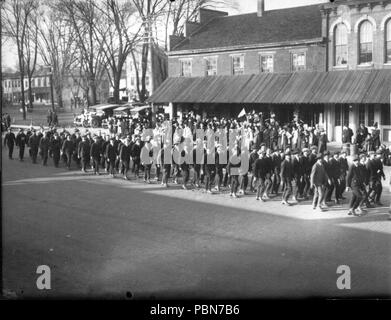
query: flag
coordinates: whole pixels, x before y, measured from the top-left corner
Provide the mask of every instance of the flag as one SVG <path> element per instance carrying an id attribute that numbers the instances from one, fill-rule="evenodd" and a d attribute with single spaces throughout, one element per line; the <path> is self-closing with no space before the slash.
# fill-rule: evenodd
<path id="1" fill-rule="evenodd" d="M 239 114 L 238 117 L 239 118 L 246 116 L 246 112 L 244 107 Z"/>

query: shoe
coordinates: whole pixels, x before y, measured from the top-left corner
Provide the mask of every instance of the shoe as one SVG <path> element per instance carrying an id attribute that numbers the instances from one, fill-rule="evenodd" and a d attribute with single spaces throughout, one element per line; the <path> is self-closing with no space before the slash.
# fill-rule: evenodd
<path id="1" fill-rule="evenodd" d="M 318 208 L 314 206 L 313 205 L 312 209 L 315 210 Z"/>
<path id="2" fill-rule="evenodd" d="M 149 180 L 147 180 L 147 184 L 151 184 L 151 181 Z"/>
<path id="3" fill-rule="evenodd" d="M 233 197 L 235 198 L 239 198 L 238 197 L 236 193 L 233 193 Z"/>
<path id="4" fill-rule="evenodd" d="M 329 207 L 326 203 L 322 203 L 322 205 L 321 206 L 326 208 L 330 208 Z"/>
<path id="5" fill-rule="evenodd" d="M 211 190 L 209 190 L 205 191 L 209 194 L 213 194 Z"/>
<path id="6" fill-rule="evenodd" d="M 287 205 L 287 202 L 283 200 L 281 203 L 283 205 Z"/>
<path id="7" fill-rule="evenodd" d="M 169 187 L 167 183 L 164 184 L 164 185 L 167 189 Z"/>
<path id="8" fill-rule="evenodd" d="M 234 194 L 230 193 L 230 197 L 233 197 L 233 195 Z"/>
<path id="9" fill-rule="evenodd" d="M 239 190 L 239 194 L 242 195 L 244 194 L 244 190 Z"/>
<path id="10" fill-rule="evenodd" d="M 337 199 L 334 200 L 335 204 L 340 204 L 340 201 Z"/>
<path id="11" fill-rule="evenodd" d="M 349 217 L 351 215 L 355 215 L 356 214 L 354 209 L 349 209 L 348 213 Z"/>
<path id="12" fill-rule="evenodd" d="M 264 194 L 263 197 L 263 199 L 268 200 L 270 200 L 270 197 L 266 194 Z"/>
<path id="13" fill-rule="evenodd" d="M 182 189 L 187 190 L 188 190 L 188 188 L 185 184 L 184 186 L 183 184 Z"/>
<path id="14" fill-rule="evenodd" d="M 315 209 L 319 212 L 323 212 L 324 210 L 323 211 L 322 206 L 321 208 L 320 206 Z"/>

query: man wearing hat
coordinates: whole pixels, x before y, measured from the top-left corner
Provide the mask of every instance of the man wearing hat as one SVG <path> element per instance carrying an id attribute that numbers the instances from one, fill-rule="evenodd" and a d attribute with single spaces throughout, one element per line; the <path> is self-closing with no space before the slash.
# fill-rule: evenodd
<path id="1" fill-rule="evenodd" d="M 349 210 L 348 215 L 353 215 L 358 216 L 361 215 L 355 211 L 359 206 L 364 196 L 361 190 L 365 187 L 364 185 L 364 181 L 360 171 L 359 164 L 359 158 L 356 154 L 353 159 L 353 165 L 349 169 L 347 176 L 347 191 L 352 190 L 352 197 L 349 206 Z"/>
<path id="2" fill-rule="evenodd" d="M 328 183 L 327 181 L 326 187 L 324 201 L 323 205 L 326 207 L 327 207 L 326 201 L 327 202 L 331 202 L 331 196 L 333 192 L 334 188 L 334 185 L 332 179 L 332 167 L 330 161 L 330 157 L 331 155 L 329 151 L 324 151 L 323 160 L 325 169 L 327 174 L 329 178 Z"/>
<path id="3" fill-rule="evenodd" d="M 282 197 L 282 204 L 285 205 L 291 205 L 288 201 L 289 197 L 292 193 L 292 181 L 294 177 L 293 167 L 291 159 L 291 154 L 292 153 L 289 152 L 285 153 L 285 159 L 282 161 L 281 166 L 281 179 L 284 185 L 284 189 Z"/>
<path id="4" fill-rule="evenodd" d="M 341 171 L 340 167 L 339 156 L 339 152 L 335 151 L 329 163 L 330 167 L 330 173 L 329 177 L 332 183 L 332 187 L 335 191 L 335 203 L 339 205 L 341 199 L 340 196 L 340 171 Z M 329 199 L 331 199 L 331 195 L 330 193 Z"/>
<path id="5" fill-rule="evenodd" d="M 324 166 L 322 154 L 318 154 L 316 158 L 316 162 L 313 166 L 311 170 L 310 181 L 310 185 L 313 190 L 314 188 L 314 195 L 312 205 L 314 210 L 323 211 L 324 200 L 325 196 L 325 187 L 329 180 L 330 180 Z"/>

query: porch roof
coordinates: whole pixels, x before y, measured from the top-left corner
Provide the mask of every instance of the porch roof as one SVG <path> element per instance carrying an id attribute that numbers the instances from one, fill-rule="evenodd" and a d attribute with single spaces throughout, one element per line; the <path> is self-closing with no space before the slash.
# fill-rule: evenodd
<path id="1" fill-rule="evenodd" d="M 234 103 L 270 103 L 274 104 L 291 103 L 299 104 L 338 103 L 390 103 L 391 87 L 391 69 L 383 69 L 381 70 L 365 70 L 318 72 L 300 72 L 285 74 L 260 74 L 233 76 L 187 77 L 174 77 L 166 79 L 147 101 L 153 103 Z"/>

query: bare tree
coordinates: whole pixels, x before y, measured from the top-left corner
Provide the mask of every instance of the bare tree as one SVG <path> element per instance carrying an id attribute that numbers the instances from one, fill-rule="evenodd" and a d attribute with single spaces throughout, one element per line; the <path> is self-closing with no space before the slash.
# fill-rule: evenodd
<path id="1" fill-rule="evenodd" d="M 28 19 L 28 26 L 29 26 L 26 30 L 26 36 L 23 43 L 25 56 L 24 55 L 25 63 L 25 67 L 28 80 L 28 102 L 31 109 L 33 108 L 33 89 L 32 82 L 33 76 L 35 72 L 37 62 L 38 50 L 38 7 L 39 3 L 37 2 L 30 15 Z"/>
<path id="2" fill-rule="evenodd" d="M 68 78 L 72 76 L 73 71 L 73 67 L 76 63 L 78 56 L 78 52 L 75 45 L 76 43 L 76 38 L 75 31 L 72 27 L 64 18 L 62 12 L 59 12 L 56 2 L 48 1 L 46 3 L 44 16 L 41 21 L 39 31 L 39 39 L 38 44 L 40 56 L 41 56 L 44 63 L 51 66 L 51 70 L 53 82 L 53 86 L 56 94 L 58 106 L 61 108 L 63 107 L 63 94 L 64 86 Z"/>
<path id="3" fill-rule="evenodd" d="M 88 89 L 86 92 L 88 99 L 88 104 L 97 104 L 97 88 L 101 82 L 103 76 L 106 70 L 106 57 L 104 51 L 104 46 L 103 41 L 96 41 L 95 26 L 98 22 L 98 14 L 100 14 L 96 8 L 93 0 L 64 0 L 58 2 L 58 9 L 63 14 L 65 19 L 70 23 L 73 28 L 75 33 L 76 43 L 80 54 L 79 59 L 79 63 L 83 70 L 83 76 L 85 76 L 88 84 Z"/>
<path id="4" fill-rule="evenodd" d="M 26 120 L 26 109 L 24 91 L 25 91 L 24 84 L 24 80 L 26 69 L 25 49 L 26 39 L 29 35 L 29 31 L 31 19 L 30 18 L 37 5 L 37 0 L 9 0 L 2 7 L 2 12 L 4 23 L 4 27 L 8 35 L 13 39 L 16 44 L 18 56 L 18 63 L 20 75 L 21 87 L 21 105 L 23 113 L 23 119 Z"/>
<path id="5" fill-rule="evenodd" d="M 111 84 L 114 89 L 114 99 L 115 103 L 119 103 L 119 98 L 121 74 L 127 58 L 138 43 L 141 26 L 137 28 L 135 25 L 131 25 L 132 17 L 135 13 L 135 9 L 131 2 L 120 0 L 105 0 L 102 2 L 95 2 L 95 6 L 99 17 L 94 29 L 96 41 L 101 41 L 108 68 L 108 74 Z"/>
<path id="6" fill-rule="evenodd" d="M 136 75 L 136 86 L 138 95 L 141 102 L 144 102 L 148 97 L 148 92 L 146 86 L 146 78 L 148 70 L 148 61 L 152 62 L 153 58 L 152 59 L 153 52 L 151 52 L 157 35 L 153 31 L 153 27 L 159 19 L 161 19 L 167 13 L 166 10 L 169 1 L 163 0 L 132 0 L 137 10 L 138 15 L 141 22 L 142 34 L 143 39 L 139 53 L 135 52 L 134 50 L 131 52 Z M 141 58 L 141 66 L 139 66 L 140 56 Z"/>

